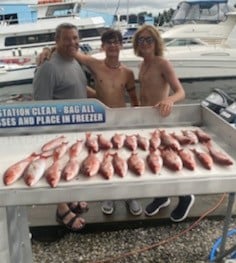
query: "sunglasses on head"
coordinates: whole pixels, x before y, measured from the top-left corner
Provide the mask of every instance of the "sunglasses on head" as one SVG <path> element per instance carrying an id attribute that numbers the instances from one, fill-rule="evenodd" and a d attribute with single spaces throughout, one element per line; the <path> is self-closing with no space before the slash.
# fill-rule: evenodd
<path id="1" fill-rule="evenodd" d="M 137 40 L 137 42 L 140 46 L 140 44 L 144 44 L 145 42 L 150 45 L 151 44 L 154 42 L 154 38 L 150 36 L 148 37 L 139 37 Z"/>

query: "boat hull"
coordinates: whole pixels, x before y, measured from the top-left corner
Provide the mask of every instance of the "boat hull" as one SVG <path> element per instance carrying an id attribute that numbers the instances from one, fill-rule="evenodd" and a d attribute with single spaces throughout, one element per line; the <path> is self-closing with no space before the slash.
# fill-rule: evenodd
<path id="1" fill-rule="evenodd" d="M 21 85 L 33 83 L 32 82 L 36 65 L 26 66 L 21 66 L 23 67 L 18 66 L 15 68 L 7 68 L 7 64 L 6 67 L 6 68 L 0 70 L 0 88 L 6 87 L 9 86 Z"/>

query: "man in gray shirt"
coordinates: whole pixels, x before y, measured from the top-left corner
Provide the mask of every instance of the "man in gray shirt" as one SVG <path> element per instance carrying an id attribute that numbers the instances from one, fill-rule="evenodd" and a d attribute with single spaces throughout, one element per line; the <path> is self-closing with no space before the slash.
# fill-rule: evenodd
<path id="1" fill-rule="evenodd" d="M 52 55 L 50 59 L 40 66 L 35 75 L 33 83 L 34 91 L 34 99 L 37 100 L 62 99 L 80 99 L 87 98 L 87 90 L 86 92 L 87 81 L 84 73 L 79 63 L 75 60 L 65 60 L 57 50 Z"/>
<path id="2" fill-rule="evenodd" d="M 43 64 L 39 66 L 35 74 L 33 82 L 33 96 L 35 100 L 65 99 L 81 99 L 89 97 L 95 97 L 95 91 L 87 86 L 87 82 L 85 74 L 80 65 L 74 58 L 75 55 L 78 50 L 79 46 L 79 38 L 77 29 L 74 25 L 65 23 L 58 26 L 56 30 L 55 41 L 56 39 L 56 48 L 51 56 L 50 60 L 46 60 Z"/>
<path id="3" fill-rule="evenodd" d="M 84 73 L 79 63 L 74 58 L 75 55 L 79 47 L 79 36 L 77 27 L 71 24 L 65 23 L 57 27 L 55 36 L 56 48 L 52 55 L 50 60 L 46 61 L 37 69 L 33 82 L 33 96 L 35 100 L 53 100 L 58 99 L 62 100 L 69 99 L 83 99 L 89 97 L 95 97 L 95 91 L 87 86 L 87 81 Z M 77 215 L 84 209 L 81 206 L 83 202 L 78 202 L 77 205 L 70 206 L 70 204 L 62 203 L 58 205 L 56 216 L 58 222 L 64 225 L 71 230 L 78 231 L 85 225 L 85 220 Z"/>

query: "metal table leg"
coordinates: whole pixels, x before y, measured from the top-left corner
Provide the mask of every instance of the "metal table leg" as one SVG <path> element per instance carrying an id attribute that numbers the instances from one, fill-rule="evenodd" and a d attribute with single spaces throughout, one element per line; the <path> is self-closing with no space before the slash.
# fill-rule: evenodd
<path id="1" fill-rule="evenodd" d="M 7 219 L 7 215 L 6 208 L 4 207 L 0 207 L 0 231 L 1 235 L 0 242 L 0 257 L 3 261 L 7 263 L 11 263 L 10 260 L 10 253 L 8 244 L 9 244 L 8 230 Z"/>
<path id="2" fill-rule="evenodd" d="M 232 210 L 235 199 L 235 193 L 229 193 L 228 200 L 228 204 L 225 219 L 223 230 L 222 238 L 221 243 L 219 254 L 216 258 L 215 262 L 221 262 L 224 257 L 228 255 L 228 253 L 225 253 L 225 248 L 227 237 L 227 235 L 229 227 L 230 221 L 232 214 Z"/>
<path id="3" fill-rule="evenodd" d="M 7 263 L 33 263 L 32 256 L 31 242 L 30 240 L 28 223 L 27 212 L 26 207 L 14 206 L 9 207 L 0 207 L 0 218 L 1 222 L 0 227 L 1 234 L 0 245 L 0 257 L 2 262 Z"/>

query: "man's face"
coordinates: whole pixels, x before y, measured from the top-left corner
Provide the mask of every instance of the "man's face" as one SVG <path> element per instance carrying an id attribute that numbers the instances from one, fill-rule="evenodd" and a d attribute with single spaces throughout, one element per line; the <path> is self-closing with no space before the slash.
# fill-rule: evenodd
<path id="1" fill-rule="evenodd" d="M 74 29 L 62 29 L 60 36 L 56 41 L 57 47 L 57 49 L 60 55 L 67 59 L 72 59 L 78 50 L 79 46 L 79 38 L 78 31 Z"/>

